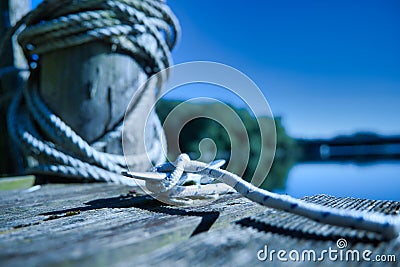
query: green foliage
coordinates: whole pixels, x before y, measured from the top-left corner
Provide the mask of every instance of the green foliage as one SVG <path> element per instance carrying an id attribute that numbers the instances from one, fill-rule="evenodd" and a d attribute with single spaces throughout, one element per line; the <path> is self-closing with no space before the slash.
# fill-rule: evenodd
<path id="1" fill-rule="evenodd" d="M 209 138 L 213 140 L 216 146 L 216 157 L 228 160 L 231 156 L 231 147 L 245 147 L 247 135 L 249 141 L 250 155 L 248 164 L 243 176 L 247 180 L 253 178 L 264 180 L 265 177 L 258 177 L 268 165 L 266 161 L 270 158 L 273 150 L 273 140 L 271 140 L 274 135 L 273 131 L 276 129 L 277 142 L 275 158 L 270 172 L 267 179 L 263 182 L 262 187 L 270 190 L 275 189 L 283 189 L 285 185 L 285 181 L 288 172 L 296 158 L 297 150 L 296 141 L 287 134 L 282 124 L 282 120 L 280 117 L 276 118 L 263 117 L 258 120 L 245 109 L 239 109 L 229 105 L 218 103 L 184 103 L 180 101 L 166 100 L 160 100 L 157 104 L 157 111 L 162 124 L 174 108 L 179 111 L 173 113 L 173 125 L 168 124 L 164 125 L 168 141 L 169 159 L 172 160 L 178 155 L 180 151 L 187 153 L 193 158 L 199 158 L 201 155 L 199 148 L 200 141 L 205 138 Z M 179 148 L 174 147 L 171 143 L 170 136 L 179 136 Z M 261 136 L 260 127 L 265 135 L 272 138 L 267 138 L 265 143 L 261 145 Z M 257 165 L 260 161 L 261 147 L 265 150 L 261 159 L 260 170 L 255 172 Z M 229 170 L 237 173 L 241 166 L 232 166 Z M 197 118 L 188 122 L 189 119 L 197 116 L 205 116 L 213 119 L 203 118 Z M 180 134 L 176 128 L 181 126 L 185 124 Z M 245 132 L 242 127 L 241 122 L 244 126 Z"/>

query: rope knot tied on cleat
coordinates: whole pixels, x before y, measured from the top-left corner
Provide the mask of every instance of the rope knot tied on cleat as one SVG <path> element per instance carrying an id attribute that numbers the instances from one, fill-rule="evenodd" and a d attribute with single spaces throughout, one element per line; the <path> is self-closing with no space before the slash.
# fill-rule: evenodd
<path id="1" fill-rule="evenodd" d="M 168 163 L 155 167 L 152 172 L 123 172 L 122 174 L 129 177 L 146 181 L 146 186 L 153 194 L 156 198 L 169 204 L 179 205 L 192 204 L 194 198 L 207 198 L 230 192 L 234 192 L 232 188 L 245 197 L 264 206 L 281 210 L 306 217 L 317 222 L 375 232 L 380 234 L 385 238 L 390 239 L 399 237 L 400 225 L 400 217 L 380 214 L 371 212 L 364 212 L 328 207 L 308 202 L 285 195 L 278 194 L 261 189 L 247 182 L 240 177 L 234 174 L 220 168 L 224 163 L 224 161 L 214 161 L 208 164 L 192 160 L 185 154 L 181 154 L 174 163 Z M 190 180 L 193 180 L 194 185 L 183 185 Z M 214 183 L 218 180 L 223 183 Z"/>

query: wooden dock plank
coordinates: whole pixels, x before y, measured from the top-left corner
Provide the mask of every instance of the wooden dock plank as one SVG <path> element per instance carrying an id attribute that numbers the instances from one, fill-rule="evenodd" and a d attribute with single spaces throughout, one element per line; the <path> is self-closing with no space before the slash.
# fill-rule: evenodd
<path id="1" fill-rule="evenodd" d="M 144 255 L 134 259 L 137 264 L 155 266 L 159 265 L 190 266 L 266 266 L 281 266 L 284 262 L 278 260 L 276 254 L 274 260 L 260 261 L 257 257 L 257 251 L 264 249 L 265 244 L 269 247 L 268 251 L 275 250 L 284 250 L 288 252 L 292 250 L 300 251 L 313 249 L 317 256 L 321 254 L 322 250 L 331 248 L 339 251 L 336 243 L 339 238 L 345 238 L 348 243 L 347 247 L 343 248 L 344 254 L 348 250 L 357 250 L 361 252 L 368 249 L 372 251 L 373 255 L 395 255 L 397 261 L 400 254 L 400 239 L 385 241 L 377 234 L 369 233 L 348 228 L 324 225 L 299 216 L 282 211 L 267 208 L 254 216 L 234 222 L 228 227 L 202 233 L 178 244 L 169 245 L 153 252 L 151 257 Z M 400 203 L 393 201 L 375 201 L 351 198 L 339 198 L 323 195 L 304 198 L 308 201 L 328 206 L 333 201 L 335 206 L 343 208 L 351 208 L 361 210 L 371 209 L 385 213 L 396 214 L 400 211 Z M 291 266 L 329 265 L 342 266 L 376 265 L 383 266 L 378 262 L 367 262 L 362 260 L 358 262 L 341 260 L 330 261 L 326 255 L 323 262 L 315 261 L 286 262 Z M 133 259 L 128 258 L 115 266 L 124 266 Z M 386 265 L 398 266 L 398 262 L 389 262 Z"/>
<path id="2" fill-rule="evenodd" d="M 4 178 L 0 178 L 0 191 L 20 189 L 25 189 L 29 188 L 33 186 L 35 182 L 35 176 L 31 175 L 30 175 L 25 176 Z"/>
<path id="3" fill-rule="evenodd" d="M 0 194 L 1 219 L 0 224 L 0 262 L 10 265 L 25 265 L 28 259 L 30 265 L 41 265 L 81 263 L 85 262 L 89 265 L 108 265 L 134 255 L 138 256 L 149 253 L 166 245 L 188 239 L 192 236 L 212 228 L 221 228 L 236 220 L 240 219 L 265 209 L 245 199 L 236 194 L 228 196 L 203 206 L 183 208 L 164 206 L 148 197 L 136 197 L 126 193 L 133 188 L 122 186 L 99 184 L 87 184 L 83 185 L 45 185 L 40 190 L 30 193 L 22 191 L 11 191 Z"/>
<path id="4" fill-rule="evenodd" d="M 215 201 L 196 206 L 184 207 L 173 207 L 167 206 L 147 196 L 136 196 L 130 193 L 133 187 L 103 184 L 74 184 L 70 185 L 44 185 L 39 190 L 29 193 L 25 190 L 0 192 L 0 264 L 6 266 L 38 266 L 55 265 L 68 266 L 72 265 L 89 266 L 163 265 L 186 266 L 246 266 L 271 264 L 281 265 L 277 260 L 264 262 L 257 259 L 257 252 L 266 245 L 273 249 L 297 250 L 314 249 L 318 253 L 330 247 L 336 248 L 337 238 L 345 238 L 349 243 L 349 248 L 362 250 L 369 249 L 376 254 L 391 254 L 399 255 L 400 247 L 399 240 L 383 241 L 379 235 L 366 232 L 320 224 L 297 215 L 260 206 L 236 194 L 226 195 Z M 400 203 L 393 201 L 376 201 L 351 198 L 339 198 L 323 195 L 303 198 L 311 202 L 348 209 L 372 210 L 388 214 L 398 214 L 400 210 Z M 309 266 L 310 262 L 294 262 L 302 266 Z M 341 266 L 349 263 L 341 261 L 334 264 Z M 134 190 L 140 192 L 139 187 Z"/>

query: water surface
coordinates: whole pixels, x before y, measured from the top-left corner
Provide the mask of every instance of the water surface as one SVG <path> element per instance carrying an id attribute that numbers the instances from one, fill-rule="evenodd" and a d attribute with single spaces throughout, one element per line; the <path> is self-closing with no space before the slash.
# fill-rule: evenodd
<path id="1" fill-rule="evenodd" d="M 361 198 L 391 200 L 400 200 L 400 161 L 382 161 L 378 162 L 361 164 L 336 162 L 328 163 L 300 163 L 293 166 L 288 175 L 286 182 L 286 189 L 280 193 L 286 193 L 295 197 L 309 196 L 322 193 L 331 195 L 344 197 L 348 196 Z"/>

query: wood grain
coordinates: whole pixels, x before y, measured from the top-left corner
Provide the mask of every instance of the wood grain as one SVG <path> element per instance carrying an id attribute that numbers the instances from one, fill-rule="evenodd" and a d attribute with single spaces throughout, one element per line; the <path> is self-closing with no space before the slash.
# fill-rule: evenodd
<path id="1" fill-rule="evenodd" d="M 109 44 L 98 42 L 93 42 L 52 52 L 42 55 L 40 92 L 44 101 L 49 108 L 89 143 L 93 142 L 117 125 L 123 118 L 128 105 L 135 93 L 148 77 L 132 57 L 122 54 L 113 52 Z M 133 110 L 128 120 L 134 120 L 135 129 L 128 133 L 133 136 L 129 139 L 135 141 L 130 144 L 135 153 L 143 153 L 145 149 L 143 143 L 144 138 L 143 131 L 148 112 L 154 101 L 154 88 L 150 88 L 140 99 L 141 107 Z M 110 140 L 104 150 L 109 153 L 122 154 L 121 140 Z"/>
<path id="2" fill-rule="evenodd" d="M 399 255 L 400 245 L 398 240 L 384 241 L 377 235 L 339 227 L 323 225 L 295 215 L 263 207 L 247 200 L 236 194 L 227 195 L 215 201 L 192 207 L 173 207 L 167 206 L 147 196 L 134 195 L 128 192 L 133 189 L 140 193 L 140 188 L 103 184 L 57 185 L 44 185 L 40 190 L 29 193 L 22 191 L 0 191 L 0 263 L 5 266 L 46 266 L 50 265 L 65 266 L 75 265 L 84 266 L 230 266 L 261 266 L 272 262 L 260 262 L 255 254 L 266 245 L 273 249 L 313 249 L 320 251 L 329 247 L 336 248 L 336 240 L 340 237 L 346 238 L 351 249 L 370 249 L 375 253 Z M 400 211 L 400 203 L 392 201 L 376 201 L 318 195 L 304 200 L 327 205 L 341 205 L 345 208 L 370 209 L 387 213 L 396 214 Z M 297 262 L 298 265 L 309 266 L 310 262 Z M 337 265 L 344 266 L 347 262 L 338 262 Z M 278 261 L 271 264 L 280 265 Z"/>

